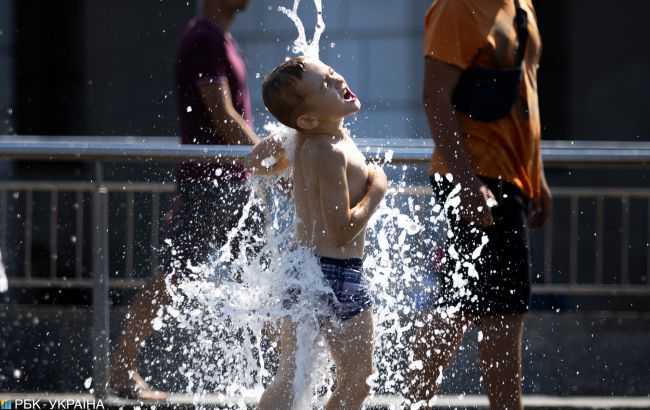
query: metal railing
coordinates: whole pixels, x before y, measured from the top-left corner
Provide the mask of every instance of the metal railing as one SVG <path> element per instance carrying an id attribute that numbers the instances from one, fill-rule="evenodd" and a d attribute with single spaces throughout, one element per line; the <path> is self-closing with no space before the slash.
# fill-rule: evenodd
<path id="1" fill-rule="evenodd" d="M 158 248 L 161 232 L 160 219 L 165 210 L 161 205 L 161 195 L 172 195 L 176 187 L 171 179 L 159 182 L 137 181 L 107 181 L 104 175 L 107 164 L 124 161 L 133 163 L 152 162 L 156 163 L 195 160 L 204 162 L 235 160 L 248 152 L 249 147 L 181 145 L 173 138 L 114 138 L 98 141 L 98 137 L 68 138 L 0 137 L 0 159 L 50 161 L 80 161 L 93 164 L 92 177 L 85 181 L 22 180 L 0 180 L 0 249 L 5 257 L 9 254 L 7 233 L 10 227 L 23 231 L 21 277 L 9 273 L 9 285 L 13 288 L 40 287 L 84 287 L 93 289 L 94 343 L 94 378 L 100 398 L 107 394 L 109 345 L 108 300 L 110 287 L 137 287 L 144 281 L 135 277 L 135 195 L 147 195 L 149 199 L 149 248 Z M 646 243 L 650 241 L 650 189 L 620 186 L 611 188 L 553 187 L 555 202 L 568 201 L 568 228 L 565 233 L 568 250 L 568 270 L 563 281 L 556 281 L 555 262 L 558 256 L 554 249 L 561 226 L 552 219 L 542 234 L 544 253 L 542 283 L 533 284 L 533 292 L 543 294 L 606 295 L 611 294 L 650 295 L 650 252 L 646 249 L 644 276 L 630 277 L 631 270 L 639 271 L 630 258 L 631 233 L 633 228 L 645 230 Z M 547 169 L 633 168 L 648 170 L 650 163 L 650 143 L 590 142 L 556 142 L 544 143 L 542 151 Z M 390 151 L 393 163 L 412 164 L 422 167 L 428 162 L 433 148 L 428 140 L 357 140 L 358 144 L 366 154 L 383 154 Z M 110 197 L 119 193 L 125 195 L 126 219 L 125 249 L 123 275 L 116 280 L 109 275 Z M 48 265 L 46 274 L 35 272 L 32 265 L 34 233 L 34 195 L 49 195 Z M 74 264 L 68 276 L 59 271 L 59 217 L 62 210 L 59 196 L 65 193 L 74 195 Z M 581 202 L 590 199 L 593 203 L 595 234 L 593 280 L 581 280 L 579 250 Z M 604 269 L 604 252 L 606 245 L 605 203 L 620 200 L 619 248 L 620 262 L 615 281 L 606 281 L 607 273 Z M 647 226 L 638 227 L 630 221 L 630 201 L 640 201 L 645 204 Z M 428 186 L 417 186 L 406 190 L 407 195 L 429 196 L 432 192 Z M 91 240 L 91 269 L 84 268 L 84 244 Z M 19 213 L 11 213 L 17 208 L 15 197 L 23 198 L 24 209 Z M 90 239 L 88 235 L 85 202 L 90 210 Z M 158 265 L 153 251 L 148 270 L 152 271 Z M 424 205 L 420 212 L 428 211 Z"/>

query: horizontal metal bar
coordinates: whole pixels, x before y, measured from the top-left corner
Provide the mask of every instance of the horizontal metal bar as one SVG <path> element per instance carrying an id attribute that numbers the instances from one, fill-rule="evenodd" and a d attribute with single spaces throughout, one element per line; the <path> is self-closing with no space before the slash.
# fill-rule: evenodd
<path id="1" fill-rule="evenodd" d="M 8 278 L 8 283 L 10 288 L 66 288 L 70 289 L 75 288 L 92 288 L 94 281 L 90 278 L 82 278 L 82 279 L 70 277 L 71 278 L 61 278 L 57 279 L 43 278 L 44 279 L 36 278 Z M 147 279 L 121 278 L 116 278 L 109 281 L 110 288 L 115 289 L 134 289 L 142 287 L 147 281 Z"/>
<path id="2" fill-rule="evenodd" d="M 632 198 L 650 198 L 650 188 L 588 187 L 558 187 L 554 186 L 550 188 L 555 197 L 590 197 L 619 198 L 624 196 Z M 85 181 L 41 181 L 16 180 L 12 181 L 0 181 L 0 190 L 15 191 L 31 190 L 37 191 L 84 192 L 93 192 L 96 188 L 96 184 Z M 172 193 L 176 191 L 176 184 L 172 182 L 104 182 L 104 186 L 111 192 L 134 192 L 151 193 L 155 192 Z M 404 195 L 416 195 L 429 196 L 433 194 L 430 186 L 409 186 L 398 188 L 398 193 Z"/>
<path id="3" fill-rule="evenodd" d="M 119 182 L 104 182 L 103 185 L 109 192 L 127 192 L 150 193 L 172 193 L 176 192 L 176 184 L 172 182 L 153 182 L 149 183 L 145 182 L 134 183 L 128 182 L 129 183 Z"/>
<path id="4" fill-rule="evenodd" d="M 93 192 L 97 187 L 95 183 L 84 181 L 40 181 L 18 180 L 0 181 L 0 190 L 19 191 L 23 190 L 42 191 L 79 192 Z M 176 184 L 173 182 L 166 182 L 105 182 L 102 184 L 109 192 L 176 192 Z"/>
<path id="5" fill-rule="evenodd" d="M 569 197 L 593 197 L 616 198 L 624 197 L 639 198 L 650 198 L 650 188 L 604 187 L 560 187 L 552 186 L 551 191 L 554 196 Z"/>
<path id="6" fill-rule="evenodd" d="M 207 162 L 224 161 L 240 158 L 250 151 L 250 146 L 223 146 L 180 144 L 176 137 L 148 137 L 144 138 L 128 137 L 100 137 L 68 137 L 0 136 L 0 157 L 18 159 L 62 160 L 60 159 L 87 160 L 101 159 L 107 160 L 157 159 L 163 161 L 198 160 Z M 620 166 L 633 164 L 647 166 L 650 162 L 650 142 L 591 141 L 542 141 L 542 155 L 547 166 L 585 165 L 596 164 L 601 165 L 608 164 Z M 360 139 L 355 139 L 358 146 L 369 156 L 376 154 L 383 156 L 389 152 L 394 162 L 428 162 L 434 146 L 430 139 L 410 139 L 404 138 L 382 139 Z"/>
<path id="7" fill-rule="evenodd" d="M 596 295 L 625 295 L 632 296 L 637 295 L 641 296 L 646 295 L 650 295 L 650 287 L 644 284 L 636 285 L 625 285 L 611 284 L 596 285 L 582 284 L 577 285 L 551 284 L 532 284 L 532 293 L 540 295 Z M 94 285 L 92 279 L 80 279 L 74 278 L 66 279 L 32 278 L 28 279 L 16 278 L 8 278 L 9 288 L 90 288 Z M 110 280 L 110 288 L 115 289 L 135 289 L 146 285 L 147 279 L 125 278 L 115 278 Z"/>
<path id="8" fill-rule="evenodd" d="M 616 198 L 624 197 L 637 198 L 650 198 L 650 188 L 644 188 L 600 187 L 560 187 L 552 186 L 551 190 L 554 197 L 573 198 L 591 197 Z M 398 193 L 405 195 L 432 195 L 432 188 L 428 186 L 406 186 L 408 187 L 399 188 Z"/>
<path id="9" fill-rule="evenodd" d="M 605 284 L 601 285 L 579 284 L 574 285 L 566 284 L 548 284 L 544 285 L 540 284 L 537 285 L 533 284 L 531 290 L 533 294 L 564 295 L 586 295 L 617 296 L 621 295 L 632 296 L 646 296 L 650 295 L 650 288 L 644 284 L 636 285 L 620 285 L 616 284 L 608 285 Z"/>
<path id="10" fill-rule="evenodd" d="M 199 160 L 204 162 L 219 161 L 226 161 L 230 159 L 240 158 L 250 151 L 251 146 L 216 146 L 180 144 L 171 138 L 169 142 L 161 141 L 150 143 L 119 143 L 108 141 L 99 141 L 95 138 L 89 136 L 87 140 L 52 140 L 40 139 L 26 142 L 22 137 L 18 140 L 0 139 L 0 157 L 19 159 L 59 160 L 107 160 L 156 159 L 164 161 L 193 160 Z"/>

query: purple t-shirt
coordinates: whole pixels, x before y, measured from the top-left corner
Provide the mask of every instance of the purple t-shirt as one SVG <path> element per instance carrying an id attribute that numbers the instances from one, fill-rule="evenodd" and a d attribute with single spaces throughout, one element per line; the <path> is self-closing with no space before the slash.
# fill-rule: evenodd
<path id="1" fill-rule="evenodd" d="M 183 144 L 211 144 L 224 145 L 228 144 L 227 139 L 213 127 L 212 119 L 199 90 L 199 85 L 227 80 L 230 89 L 232 103 L 235 109 L 252 126 L 252 117 L 250 99 L 247 86 L 247 76 L 245 64 L 239 52 L 237 44 L 231 36 L 209 20 L 203 17 L 196 17 L 189 22 L 184 32 L 177 50 L 175 81 L 177 105 L 181 140 Z M 182 179 L 193 178 L 197 179 L 241 180 L 246 178 L 243 166 L 239 164 L 206 164 L 185 162 L 181 164 L 177 178 Z"/>

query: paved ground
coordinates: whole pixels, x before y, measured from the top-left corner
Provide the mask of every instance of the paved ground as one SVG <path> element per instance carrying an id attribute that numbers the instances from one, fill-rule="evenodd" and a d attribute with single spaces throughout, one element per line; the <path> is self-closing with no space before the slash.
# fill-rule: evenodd
<path id="1" fill-rule="evenodd" d="M 620 313 L 616 315 L 600 313 L 530 313 L 526 322 L 524 361 L 524 392 L 528 395 L 539 395 L 559 397 L 602 396 L 650 397 L 649 374 L 650 314 Z M 88 392 L 84 384 L 91 374 L 90 329 L 90 312 L 80 308 L 24 307 L 1 305 L 0 313 L 0 392 L 40 391 L 61 392 Z M 483 394 L 476 359 L 475 344 L 477 333 L 470 330 L 459 353 L 443 382 L 441 393 L 452 397 L 462 394 L 477 395 Z M 162 356 L 152 348 L 148 355 L 153 364 L 157 359 L 159 365 L 166 360 L 173 366 L 168 353 L 162 352 Z M 111 317 L 115 336 L 123 310 L 114 310 Z M 165 388 L 173 386 L 174 380 L 159 380 L 154 376 L 151 382 Z"/>

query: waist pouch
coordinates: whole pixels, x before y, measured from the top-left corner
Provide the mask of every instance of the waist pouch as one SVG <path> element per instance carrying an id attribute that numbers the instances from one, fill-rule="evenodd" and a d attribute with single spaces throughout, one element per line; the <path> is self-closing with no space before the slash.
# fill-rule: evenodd
<path id="1" fill-rule="evenodd" d="M 477 120 L 487 122 L 496 120 L 505 116 L 512 110 L 520 91 L 523 72 L 521 66 L 513 69 L 480 69 L 471 67 L 463 71 L 453 95 L 452 101 L 456 109 Z"/>
<path id="2" fill-rule="evenodd" d="M 515 53 L 519 66 L 511 69 L 482 69 L 471 67 L 463 71 L 451 101 L 456 109 L 479 121 L 489 122 L 504 117 L 512 110 L 520 91 L 523 74 L 522 65 L 529 35 L 528 28 L 528 16 L 526 11 L 521 8 L 520 0 L 515 0 L 515 15 L 513 22 L 519 43 Z"/>

